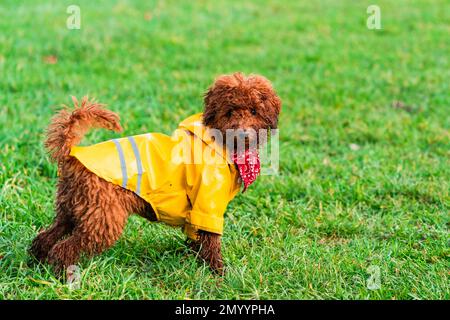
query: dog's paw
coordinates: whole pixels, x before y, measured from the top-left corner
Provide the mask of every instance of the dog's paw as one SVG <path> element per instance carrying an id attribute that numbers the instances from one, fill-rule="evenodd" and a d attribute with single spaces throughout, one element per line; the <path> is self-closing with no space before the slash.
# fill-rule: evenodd
<path id="1" fill-rule="evenodd" d="M 28 250 L 28 252 L 30 256 L 30 262 L 45 262 L 47 258 L 49 250 L 50 250 L 49 246 L 42 240 L 40 236 L 37 236 L 32 242 Z"/>
<path id="2" fill-rule="evenodd" d="M 217 274 L 223 276 L 225 272 L 224 267 L 223 261 L 221 257 L 219 258 L 221 259 L 214 259 L 210 261 L 209 260 L 209 265 L 212 271 Z"/>
<path id="3" fill-rule="evenodd" d="M 221 275 L 225 274 L 224 273 L 224 268 L 223 259 L 221 254 L 220 251 L 212 251 L 202 248 L 199 253 L 200 258 L 209 265 L 210 269 L 215 273 Z"/>

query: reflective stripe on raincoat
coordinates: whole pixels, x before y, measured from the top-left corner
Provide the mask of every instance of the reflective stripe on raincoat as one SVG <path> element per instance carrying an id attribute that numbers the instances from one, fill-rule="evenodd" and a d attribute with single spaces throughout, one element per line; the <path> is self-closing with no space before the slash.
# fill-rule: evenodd
<path id="1" fill-rule="evenodd" d="M 219 234 L 223 234 L 224 213 L 228 204 L 240 189 L 239 173 L 226 150 L 221 144 L 215 143 L 209 131 L 202 123 L 202 114 L 196 114 L 181 122 L 178 128 L 171 137 L 163 134 L 151 133 L 116 139 L 85 147 L 79 146 L 72 147 L 70 155 L 76 158 L 89 170 L 105 180 L 134 192 L 150 204 L 154 210 L 158 220 L 174 226 L 183 226 L 185 233 L 191 238 L 196 240 L 197 230 L 203 230 Z"/>

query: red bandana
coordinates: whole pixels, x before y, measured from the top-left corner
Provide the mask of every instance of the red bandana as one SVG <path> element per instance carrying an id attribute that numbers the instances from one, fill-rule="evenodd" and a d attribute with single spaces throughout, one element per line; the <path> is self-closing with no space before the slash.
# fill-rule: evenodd
<path id="1" fill-rule="evenodd" d="M 246 149 L 244 153 L 240 154 L 234 153 L 232 156 L 233 160 L 236 164 L 238 168 L 240 175 L 244 185 L 244 188 L 242 192 L 245 192 L 249 185 L 253 183 L 256 179 L 260 173 L 260 162 L 258 153 L 256 149 Z"/>

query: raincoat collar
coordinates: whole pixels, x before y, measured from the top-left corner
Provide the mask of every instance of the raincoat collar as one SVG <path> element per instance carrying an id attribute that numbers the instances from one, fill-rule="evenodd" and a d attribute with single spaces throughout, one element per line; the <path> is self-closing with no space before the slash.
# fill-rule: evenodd
<path id="1" fill-rule="evenodd" d="M 189 131 L 199 138 L 204 142 L 210 147 L 214 149 L 216 153 L 220 154 L 227 162 L 229 164 L 234 164 L 233 160 L 230 153 L 226 147 L 215 142 L 210 132 L 208 127 L 203 124 L 203 113 L 199 113 L 189 117 L 180 123 L 178 127 L 185 129 Z"/>

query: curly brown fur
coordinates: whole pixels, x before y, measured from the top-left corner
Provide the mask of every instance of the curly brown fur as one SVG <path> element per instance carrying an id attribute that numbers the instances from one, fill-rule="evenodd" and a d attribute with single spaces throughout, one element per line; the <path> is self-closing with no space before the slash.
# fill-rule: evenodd
<path id="1" fill-rule="evenodd" d="M 113 245 L 121 235 L 129 215 L 133 212 L 152 221 L 156 221 L 156 216 L 149 204 L 134 193 L 104 180 L 88 170 L 76 159 L 69 156 L 71 147 L 79 143 L 86 132 L 93 127 L 100 127 L 121 132 L 119 117 L 114 113 L 103 108 L 101 104 L 83 98 L 80 105 L 73 97 L 75 110 L 71 111 L 64 109 L 53 118 L 49 127 L 45 144 L 51 156 L 58 164 L 59 179 L 56 200 L 56 216 L 52 225 L 47 229 L 39 233 L 33 241 L 29 250 L 32 255 L 40 261 L 48 261 L 59 272 L 71 265 L 76 264 L 82 253 L 90 255 L 99 253 Z M 281 102 L 268 80 L 260 76 L 252 76 L 246 77 L 239 73 L 219 77 L 209 89 L 205 96 L 204 124 L 208 127 L 218 129 L 225 133 L 226 129 L 240 128 L 249 129 L 276 128 Z M 200 230 L 196 246 L 199 250 L 199 257 L 208 263 L 213 270 L 222 273 L 223 267 L 220 235 Z"/>
<path id="2" fill-rule="evenodd" d="M 90 255 L 99 253 L 113 245 L 120 236 L 130 212 L 134 212 L 155 222 L 156 218 L 149 204 L 132 192 L 107 182 L 89 171 L 77 160 L 72 158 L 62 165 L 56 201 L 57 205 L 57 215 L 53 224 L 50 228 L 42 232 L 33 240 L 30 250 L 31 254 L 41 261 L 47 261 L 54 266 L 57 272 L 77 262 L 82 252 Z"/>
<path id="3" fill-rule="evenodd" d="M 221 235 L 212 233 L 205 231 L 199 231 L 199 237 L 198 241 L 199 247 L 199 254 L 200 258 L 206 262 L 210 266 L 212 270 L 220 274 L 223 274 L 223 260 L 221 250 Z"/>
<path id="4" fill-rule="evenodd" d="M 74 111 L 67 110 L 67 107 L 54 116 L 47 131 L 47 139 L 45 145 L 53 160 L 60 162 L 66 159 L 69 155 L 71 147 L 78 144 L 89 129 L 94 128 L 104 128 L 118 132 L 122 131 L 119 121 L 118 115 L 110 111 L 102 108 L 104 105 L 93 101 L 89 101 L 88 97 L 83 98 L 80 106 L 76 97 L 72 97 L 74 105 Z"/>
<path id="5" fill-rule="evenodd" d="M 120 131 L 119 117 L 112 112 L 102 108 L 101 104 L 89 101 L 85 97 L 80 105 L 74 98 L 75 110 L 71 113 L 65 109 L 54 117 L 48 131 L 48 137 L 46 145 L 52 156 L 59 164 L 59 177 L 56 201 L 56 217 L 51 227 L 39 233 L 32 243 L 29 252 L 40 261 L 47 261 L 54 266 L 57 271 L 77 262 L 81 253 L 92 254 L 98 253 L 114 244 L 121 234 L 129 214 L 133 212 L 152 220 L 157 219 L 149 204 L 132 192 L 107 182 L 86 169 L 77 159 L 68 156 L 72 145 L 78 143 L 90 126 L 98 126 Z"/>
<path id="6" fill-rule="evenodd" d="M 227 129 L 252 129 L 257 132 L 261 129 L 277 129 L 278 116 L 281 108 L 281 101 L 275 92 L 269 80 L 259 75 L 253 75 L 246 77 L 241 73 L 235 73 L 231 75 L 225 75 L 218 77 L 213 85 L 209 88 L 204 97 L 205 109 L 203 119 L 206 126 L 220 130 L 225 138 Z"/>
<path id="7" fill-rule="evenodd" d="M 204 102 L 205 108 L 203 116 L 203 122 L 208 127 L 220 130 L 225 137 L 227 129 L 241 129 L 245 130 L 252 129 L 257 132 L 262 129 L 276 129 L 278 122 L 278 116 L 281 109 L 281 101 L 274 90 L 269 80 L 264 77 L 257 75 L 251 75 L 247 77 L 241 73 L 235 73 L 230 75 L 223 75 L 217 78 L 213 85 L 208 89 L 204 97 Z M 210 265 L 212 269 L 220 273 L 223 273 L 223 261 L 221 251 L 221 242 L 220 235 L 203 231 L 199 233 L 199 256 Z M 265 141 L 256 141 L 257 144 Z M 226 138 L 223 143 L 227 143 Z"/>

